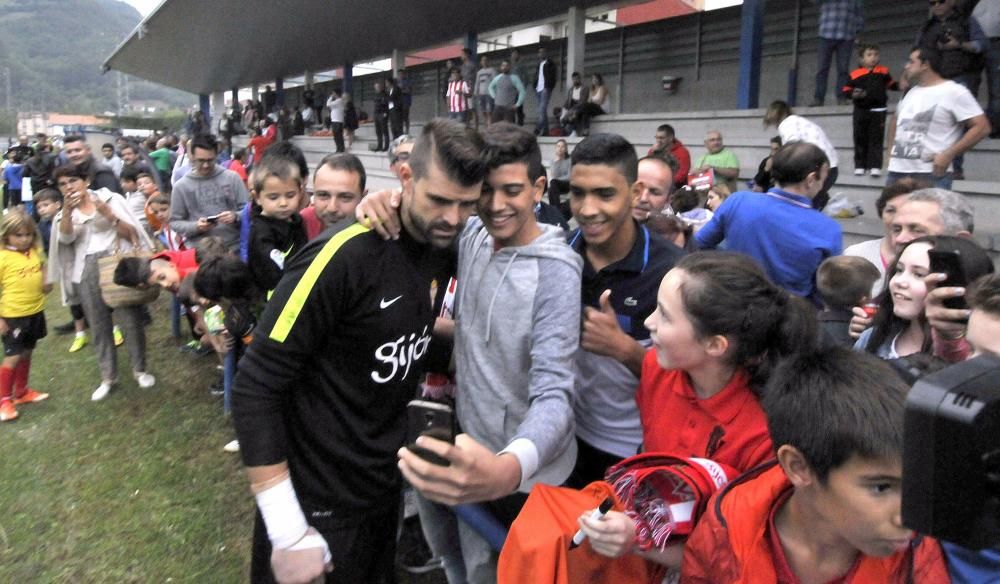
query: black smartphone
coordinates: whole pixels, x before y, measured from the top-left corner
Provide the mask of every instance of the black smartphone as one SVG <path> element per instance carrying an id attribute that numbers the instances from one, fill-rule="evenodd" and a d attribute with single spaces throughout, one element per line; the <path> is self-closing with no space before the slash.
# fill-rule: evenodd
<path id="1" fill-rule="evenodd" d="M 961 253 L 956 250 L 940 250 L 932 249 L 928 251 L 930 269 L 930 273 L 945 273 L 948 279 L 938 284 L 939 287 L 965 287 L 969 284 L 961 262 Z M 945 299 L 942 304 L 949 309 L 967 309 L 968 305 L 964 296 Z"/>
<path id="2" fill-rule="evenodd" d="M 416 439 L 420 436 L 427 436 L 453 444 L 455 440 L 456 428 L 454 410 L 450 405 L 442 403 L 424 400 L 411 400 L 407 406 L 408 418 L 407 447 L 417 455 L 431 463 L 444 466 L 451 466 L 449 461 L 427 450 L 415 445 Z"/>
<path id="3" fill-rule="evenodd" d="M 210 223 L 217 223 L 219 220 L 219 215 L 214 215 L 212 216 L 206 217 L 205 220 Z"/>

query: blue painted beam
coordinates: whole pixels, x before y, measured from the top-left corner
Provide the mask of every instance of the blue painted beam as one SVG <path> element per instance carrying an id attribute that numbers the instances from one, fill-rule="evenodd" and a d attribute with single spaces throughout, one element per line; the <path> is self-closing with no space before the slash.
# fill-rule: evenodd
<path id="1" fill-rule="evenodd" d="M 470 51 L 473 62 L 477 60 L 478 37 L 476 32 L 468 32 L 465 37 L 464 46 L 466 48 Z"/>
<path id="2" fill-rule="evenodd" d="M 210 95 L 206 94 L 199 94 L 199 108 L 205 119 L 207 128 L 212 128 L 211 111 L 211 102 Z M 209 133 L 213 133 L 210 130 Z"/>
<path id="3" fill-rule="evenodd" d="M 760 82 L 762 52 L 763 16 L 765 0 L 744 0 L 741 9 L 740 59 L 739 79 L 737 91 L 737 109 L 750 109 L 757 108 L 759 104 Z"/>

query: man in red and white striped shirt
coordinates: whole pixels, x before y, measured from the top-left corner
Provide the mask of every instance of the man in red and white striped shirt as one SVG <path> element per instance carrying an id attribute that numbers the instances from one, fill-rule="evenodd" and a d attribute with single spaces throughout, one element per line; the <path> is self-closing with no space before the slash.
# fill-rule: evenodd
<path id="1" fill-rule="evenodd" d="M 468 99 L 471 94 L 471 89 L 468 83 L 461 78 L 461 74 L 459 68 L 452 68 L 450 78 L 446 94 L 449 110 L 449 117 L 467 124 Z"/>

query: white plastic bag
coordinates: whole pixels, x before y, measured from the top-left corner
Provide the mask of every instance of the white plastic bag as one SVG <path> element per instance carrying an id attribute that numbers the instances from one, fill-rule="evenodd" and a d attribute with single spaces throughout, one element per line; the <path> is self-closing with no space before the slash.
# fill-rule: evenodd
<path id="1" fill-rule="evenodd" d="M 863 208 L 859 202 L 851 200 L 845 193 L 839 192 L 833 194 L 822 212 L 831 217 L 843 219 L 856 217 L 864 214 Z"/>

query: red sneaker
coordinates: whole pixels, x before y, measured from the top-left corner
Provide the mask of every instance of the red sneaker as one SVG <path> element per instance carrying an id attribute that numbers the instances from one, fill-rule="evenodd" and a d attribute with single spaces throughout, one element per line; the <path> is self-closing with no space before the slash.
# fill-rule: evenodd
<path id="1" fill-rule="evenodd" d="M 0 401 L 0 422 L 10 421 L 15 419 L 18 417 L 18 413 L 13 402 L 9 400 Z"/>
<path id="2" fill-rule="evenodd" d="M 28 387 L 21 396 L 16 397 L 14 400 L 14 405 L 21 405 L 39 402 L 49 398 L 49 394 L 39 392 Z"/>

